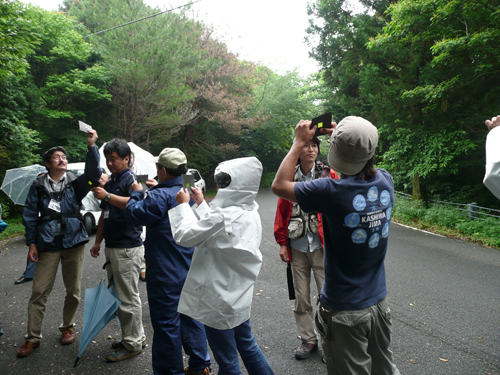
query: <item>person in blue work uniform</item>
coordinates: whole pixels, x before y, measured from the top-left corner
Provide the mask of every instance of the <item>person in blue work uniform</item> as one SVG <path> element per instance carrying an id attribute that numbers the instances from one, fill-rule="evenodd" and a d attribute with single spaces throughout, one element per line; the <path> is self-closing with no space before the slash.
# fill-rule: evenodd
<path id="1" fill-rule="evenodd" d="M 142 230 L 142 225 L 134 226 L 127 223 L 125 219 L 124 210 L 129 200 L 132 186 L 136 179 L 135 175 L 129 168 L 131 153 L 130 147 L 125 140 L 116 138 L 104 145 L 104 154 L 106 158 L 106 165 L 112 174 L 110 179 L 103 188 L 97 187 L 92 189 L 96 198 L 101 200 L 102 213 L 99 220 L 95 243 L 90 252 L 93 257 L 98 257 L 102 240 L 105 240 L 106 269 L 108 277 L 108 282 L 114 284 L 117 297 L 121 303 L 117 313 L 120 323 L 122 336 L 121 340 L 112 343 L 114 351 L 105 358 L 109 362 L 118 362 L 132 357 L 140 353 L 146 344 L 142 316 L 142 305 L 138 287 L 141 262 L 144 255 L 144 249 L 141 238 Z"/>
<path id="2" fill-rule="evenodd" d="M 17 285 L 32 281 L 34 276 L 36 266 L 36 262 L 32 262 L 28 259 L 27 258 L 26 267 L 26 268 L 24 272 L 21 277 L 13 283 Z"/>
<path id="3" fill-rule="evenodd" d="M 210 358 L 208 353 L 205 332 L 203 325 L 189 317 L 177 312 L 180 294 L 191 264 L 194 248 L 177 245 L 174 241 L 167 212 L 176 205 L 175 196 L 183 184 L 180 175 L 187 172 L 187 161 L 183 152 L 175 148 L 165 148 L 155 160 L 159 180 L 159 184 L 150 188 L 146 194 L 142 190 L 141 184 L 135 183 L 132 188 L 133 191 L 125 210 L 125 216 L 129 225 L 146 225 L 145 253 L 147 270 L 146 279 L 151 319 L 154 330 L 153 347 L 153 365 L 154 373 L 159 375 L 202 374 L 209 374 Z M 189 357 L 189 366 L 185 370 L 183 365 L 182 346 Z"/>

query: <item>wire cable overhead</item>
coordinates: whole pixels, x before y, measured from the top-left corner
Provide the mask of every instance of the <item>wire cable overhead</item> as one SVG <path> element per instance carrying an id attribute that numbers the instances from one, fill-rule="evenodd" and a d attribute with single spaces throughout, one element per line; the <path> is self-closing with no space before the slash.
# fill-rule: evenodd
<path id="1" fill-rule="evenodd" d="M 107 29 L 100 31 L 96 33 L 85 36 L 83 36 L 83 38 L 87 38 L 93 36 L 109 31 L 119 28 L 141 21 L 158 16 L 159 15 L 166 13 L 185 7 L 196 3 L 202 1 L 200 0 L 196 0 L 186 4 L 170 9 L 139 19 L 120 25 Z"/>

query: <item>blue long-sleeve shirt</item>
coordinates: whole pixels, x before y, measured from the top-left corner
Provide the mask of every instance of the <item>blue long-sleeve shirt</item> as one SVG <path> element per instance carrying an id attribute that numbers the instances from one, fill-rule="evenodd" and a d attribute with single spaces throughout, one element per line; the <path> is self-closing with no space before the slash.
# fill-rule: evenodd
<path id="1" fill-rule="evenodd" d="M 189 270 L 194 249 L 193 247 L 187 248 L 176 244 L 173 238 L 168 214 L 168 210 L 176 206 L 175 196 L 182 186 L 181 176 L 161 183 L 148 190 L 146 194 L 142 191 L 132 192 L 125 210 L 125 217 L 129 225 L 137 226 L 141 225 L 146 227 L 145 254 L 147 266 L 146 278 L 148 282 L 160 282 L 164 284 L 177 285 L 183 284 Z"/>

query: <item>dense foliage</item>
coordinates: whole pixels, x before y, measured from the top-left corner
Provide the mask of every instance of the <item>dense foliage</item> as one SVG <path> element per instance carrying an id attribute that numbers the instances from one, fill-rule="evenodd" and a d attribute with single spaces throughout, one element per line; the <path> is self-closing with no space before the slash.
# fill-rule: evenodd
<path id="1" fill-rule="evenodd" d="M 157 155 L 164 147 L 178 147 L 186 153 L 190 166 L 199 169 L 210 187 L 213 182 L 210 176 L 219 162 L 230 158 L 255 155 L 261 158 L 266 171 L 274 172 L 291 144 L 293 126 L 299 118 L 306 118 L 316 111 L 305 89 L 306 83 L 294 72 L 281 76 L 264 67 L 240 59 L 215 37 L 212 29 L 182 13 L 168 13 L 95 35 L 100 31 L 158 13 L 160 9 L 150 7 L 142 0 L 119 1 L 113 0 L 65 0 L 59 12 L 48 12 L 36 7 L 26 6 L 15 0 L 8 0 L 0 5 L 0 161 L 0 179 L 5 175 L 5 170 L 41 162 L 41 154 L 50 146 L 61 145 L 67 148 L 71 162 L 83 162 L 86 149 L 83 133 L 78 132 L 78 120 L 83 120 L 98 131 L 100 144 L 114 137 L 121 137 L 133 142 Z M 6 204 L 9 200 L 2 194 L 0 200 Z"/>
<path id="2" fill-rule="evenodd" d="M 97 32 L 158 13 L 160 9 L 150 7 L 144 0 L 64 0 L 60 12 L 48 12 L 39 8 L 23 5 L 17 0 L 5 0 L 0 6 L 0 179 L 8 169 L 41 162 L 40 153 L 55 144 L 67 147 L 71 162 L 83 161 L 85 151 L 84 135 L 78 132 L 78 120 L 83 120 L 98 130 L 100 143 L 115 137 L 123 137 L 157 155 L 164 147 L 179 147 L 188 155 L 189 166 L 198 168 L 210 186 L 213 169 L 223 159 L 254 155 L 262 161 L 266 173 L 275 172 L 293 140 L 293 127 L 297 122 L 332 110 L 336 122 L 348 115 L 360 115 L 372 121 L 379 129 L 380 139 L 376 163 L 392 172 L 398 189 L 412 193 L 416 199 L 432 196 L 441 200 L 475 201 L 482 206 L 499 204 L 483 186 L 485 119 L 498 114 L 500 77 L 500 0 L 358 0 L 365 7 L 362 12 L 348 0 L 315 0 L 309 6 L 310 26 L 307 30 L 311 56 L 319 62 L 322 71 L 306 79 L 295 72 L 280 75 L 263 66 L 242 60 L 217 39 L 211 28 L 181 13 L 168 13 L 101 33 Z M 0 201 L 8 201 L 2 194 Z"/>
<path id="3" fill-rule="evenodd" d="M 341 118 L 348 114 L 367 117 L 379 128 L 380 138 L 377 165 L 387 168 L 395 178 L 397 188 L 411 192 L 417 200 L 430 195 L 449 200 L 476 200 L 482 204 L 497 204 L 495 199 L 482 185 L 484 170 L 484 141 L 487 131 L 483 121 L 499 112 L 500 57 L 500 2 L 487 0 L 391 0 L 361 1 L 368 9 L 362 13 L 351 11 L 349 2 L 342 0 L 319 0 L 309 6 L 309 13 L 315 16 L 308 31 L 312 50 L 311 55 L 321 63 L 323 70 L 324 91 L 334 93 L 325 105 Z"/>

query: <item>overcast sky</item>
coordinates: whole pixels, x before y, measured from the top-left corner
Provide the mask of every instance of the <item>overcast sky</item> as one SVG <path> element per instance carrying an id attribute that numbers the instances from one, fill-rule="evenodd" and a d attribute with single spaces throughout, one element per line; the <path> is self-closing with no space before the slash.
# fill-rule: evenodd
<path id="1" fill-rule="evenodd" d="M 308 18 L 306 10 L 308 0 L 254 0 L 250 1 L 234 0 L 202 0 L 192 6 L 192 13 L 196 18 L 213 25 L 219 39 L 227 44 L 231 52 L 238 54 L 240 58 L 263 64 L 280 73 L 297 68 L 301 75 L 305 76 L 318 70 L 316 62 L 308 57 L 308 47 L 304 44 L 305 30 L 308 25 Z M 159 7 L 163 10 L 189 3 L 191 0 L 173 0 L 169 1 L 153 0 L 145 0 L 148 4 Z M 59 4 L 63 0 L 21 0 L 22 2 L 35 4 L 49 10 L 57 10 Z"/>

